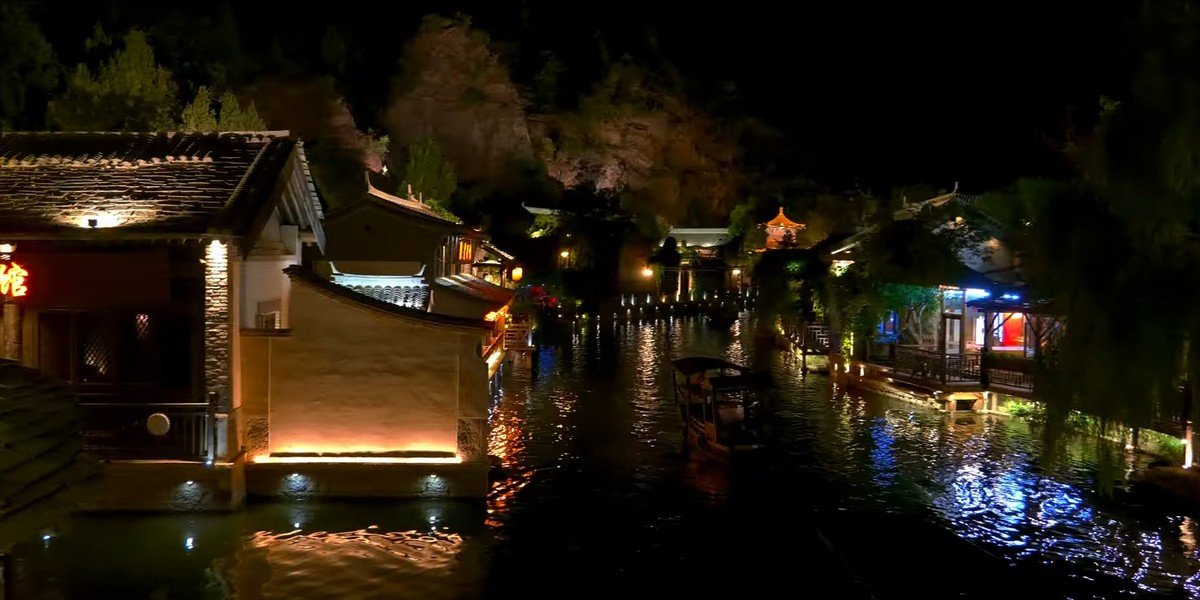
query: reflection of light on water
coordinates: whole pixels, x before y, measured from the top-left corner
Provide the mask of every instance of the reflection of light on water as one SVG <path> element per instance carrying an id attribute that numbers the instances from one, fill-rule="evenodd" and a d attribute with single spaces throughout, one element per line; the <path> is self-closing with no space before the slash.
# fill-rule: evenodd
<path id="1" fill-rule="evenodd" d="M 870 431 L 873 444 L 870 454 L 875 484 L 884 487 L 889 487 L 893 482 L 895 475 L 895 460 L 892 453 L 894 439 L 890 425 L 883 419 L 877 419 L 871 427 Z"/>
<path id="2" fill-rule="evenodd" d="M 344 532 L 282 533 L 261 531 L 252 535 L 227 566 L 225 583 L 234 597 L 306 598 L 353 597 L 375 597 L 386 591 L 385 597 L 421 597 L 433 590 L 445 592 L 446 581 L 456 574 L 463 542 L 459 535 L 434 531 L 385 532 L 370 528 Z"/>
<path id="3" fill-rule="evenodd" d="M 493 482 L 487 498 L 487 514 L 486 525 L 493 528 L 502 527 L 504 523 L 503 518 L 511 508 L 512 503 L 517 494 L 531 482 L 536 471 L 532 469 L 527 469 L 515 473 L 511 472 L 504 477 Z"/>
<path id="4" fill-rule="evenodd" d="M 506 402 L 502 399 L 490 410 L 489 421 L 488 454 L 498 458 L 504 466 L 519 460 L 523 455 L 525 450 L 524 427 L 524 420 L 520 412 L 521 407 L 519 402 Z"/>
<path id="5" fill-rule="evenodd" d="M 1185 517 L 1182 518 L 1179 528 L 1180 530 L 1180 540 L 1183 546 L 1188 552 L 1196 552 L 1196 522 L 1190 517 Z"/>

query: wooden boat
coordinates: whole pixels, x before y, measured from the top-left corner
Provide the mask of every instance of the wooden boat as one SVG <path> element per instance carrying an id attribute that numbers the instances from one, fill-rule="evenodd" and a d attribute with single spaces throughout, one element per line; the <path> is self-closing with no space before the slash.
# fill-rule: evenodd
<path id="1" fill-rule="evenodd" d="M 688 450 L 695 449 L 718 458 L 727 459 L 736 455 L 761 450 L 765 445 L 760 419 L 761 404 L 758 392 L 770 385 L 769 374 L 752 371 L 745 367 L 721 359 L 706 357 L 684 357 L 672 361 L 674 392 L 683 426 Z"/>

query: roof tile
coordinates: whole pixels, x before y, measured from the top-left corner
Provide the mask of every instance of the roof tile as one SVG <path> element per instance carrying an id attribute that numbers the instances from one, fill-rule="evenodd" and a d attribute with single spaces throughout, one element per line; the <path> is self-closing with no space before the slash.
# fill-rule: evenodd
<path id="1" fill-rule="evenodd" d="M 99 227 L 117 226 L 138 233 L 187 234 L 214 232 L 246 234 L 240 230 L 275 191 L 277 181 L 297 143 L 285 133 L 11 133 L 0 135 L 0 233 L 47 233 L 86 227 L 89 219 L 96 219 Z"/>

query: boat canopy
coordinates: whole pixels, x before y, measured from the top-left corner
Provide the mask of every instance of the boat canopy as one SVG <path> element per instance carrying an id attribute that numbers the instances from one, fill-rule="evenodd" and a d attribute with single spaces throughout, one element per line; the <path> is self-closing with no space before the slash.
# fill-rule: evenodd
<path id="1" fill-rule="evenodd" d="M 771 379 L 769 373 L 758 372 L 727 376 L 713 377 L 709 379 L 709 383 L 714 391 L 719 392 L 731 392 L 745 390 L 756 390 L 766 388 L 771 386 Z"/>
<path id="2" fill-rule="evenodd" d="M 714 369 L 730 369 L 742 373 L 748 373 L 749 369 L 722 359 L 709 357 L 683 357 L 672 361 L 672 364 L 676 371 L 684 375 L 691 375 Z"/>

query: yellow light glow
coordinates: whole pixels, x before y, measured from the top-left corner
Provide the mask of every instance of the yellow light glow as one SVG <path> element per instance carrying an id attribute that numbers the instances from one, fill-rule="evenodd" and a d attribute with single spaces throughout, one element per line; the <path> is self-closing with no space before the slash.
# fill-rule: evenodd
<path id="1" fill-rule="evenodd" d="M 119 226 L 125 222 L 124 218 L 115 214 L 102 212 L 93 214 L 84 215 L 77 218 L 76 221 L 77 226 L 87 229 L 108 228 Z"/>
<path id="2" fill-rule="evenodd" d="M 742 269 L 733 269 L 732 271 L 732 275 L 735 276 L 740 276 L 742 271 L 740 270 Z"/>
<path id="3" fill-rule="evenodd" d="M 490 354 L 485 361 L 488 367 L 488 375 L 489 379 L 496 373 L 504 359 L 504 352 L 498 348 Z"/>
<path id="4" fill-rule="evenodd" d="M 490 311 L 484 316 L 484 320 L 491 322 L 496 321 L 499 316 L 499 313 L 495 311 Z"/>
<path id="5" fill-rule="evenodd" d="M 254 463 L 268 463 L 291 464 L 320 463 L 373 464 L 458 464 L 462 462 L 460 457 L 386 457 L 316 456 L 288 457 L 280 457 L 265 455 L 252 457 Z"/>
<path id="6" fill-rule="evenodd" d="M 6 244 L 0 244 L 0 254 L 12 254 L 15 250 L 15 245 L 4 243 Z"/>
<path id="7" fill-rule="evenodd" d="M 517 266 L 512 268 L 511 273 L 511 279 L 515 282 L 519 282 L 523 277 L 523 267 Z"/>
<path id="8" fill-rule="evenodd" d="M 28 290 L 25 281 L 29 274 L 22 266 L 17 263 L 13 262 L 8 264 L 0 264 L 0 296 L 7 296 L 13 298 L 26 296 Z"/>
<path id="9" fill-rule="evenodd" d="M 647 266 L 642 269 L 642 273 L 643 277 L 648 278 L 652 277 L 654 273 L 652 267 Z"/>
<path id="10" fill-rule="evenodd" d="M 568 258 L 570 254 L 569 250 L 564 250 L 560 252 L 560 257 L 564 258 Z"/>

